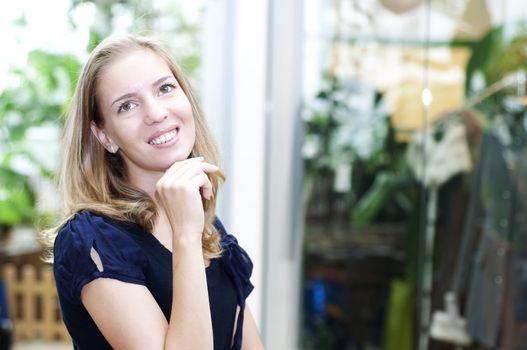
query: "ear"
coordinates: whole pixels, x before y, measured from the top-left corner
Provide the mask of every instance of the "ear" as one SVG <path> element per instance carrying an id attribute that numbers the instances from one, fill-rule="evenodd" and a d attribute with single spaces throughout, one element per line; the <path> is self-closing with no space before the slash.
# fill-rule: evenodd
<path id="1" fill-rule="evenodd" d="M 99 127 L 95 122 L 91 121 L 90 126 L 90 128 L 93 134 L 105 149 L 106 149 L 111 153 L 115 153 L 118 151 L 119 147 L 115 144 L 107 133 L 104 129 Z"/>

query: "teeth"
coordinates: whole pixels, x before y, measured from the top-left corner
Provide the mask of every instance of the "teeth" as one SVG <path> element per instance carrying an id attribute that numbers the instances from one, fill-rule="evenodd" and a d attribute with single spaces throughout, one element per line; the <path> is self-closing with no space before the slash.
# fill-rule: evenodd
<path id="1" fill-rule="evenodd" d="M 158 145 L 163 144 L 170 141 L 175 138 L 175 137 L 177 134 L 177 130 L 173 130 L 173 131 L 168 132 L 150 141 L 149 144 L 154 145 Z"/>

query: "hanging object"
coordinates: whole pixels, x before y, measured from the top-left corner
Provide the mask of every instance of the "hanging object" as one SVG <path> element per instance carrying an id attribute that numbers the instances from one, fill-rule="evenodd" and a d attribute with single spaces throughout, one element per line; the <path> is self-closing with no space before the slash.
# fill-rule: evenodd
<path id="1" fill-rule="evenodd" d="M 460 173 L 469 172 L 472 168 L 471 158 L 467 140 L 465 127 L 458 121 L 444 126 L 441 139 L 439 141 L 434 135 L 439 131 L 434 126 L 425 132 L 417 132 L 408 147 L 406 157 L 407 163 L 417 180 L 427 187 L 438 187 L 445 183 L 454 176 Z M 426 160 L 426 169 L 422 167 Z"/>
<path id="2" fill-rule="evenodd" d="M 380 2 L 384 7 L 393 12 L 397 14 L 401 14 L 412 10 L 418 7 L 422 2 L 422 0 L 380 0 Z"/>
<path id="3" fill-rule="evenodd" d="M 451 290 L 445 294 L 444 299 L 446 310 L 444 311 L 434 311 L 432 318 L 432 323 L 430 329 L 430 336 L 434 339 L 446 342 L 460 346 L 469 346 L 472 340 L 466 329 L 466 320 L 460 316 L 456 295 Z"/>

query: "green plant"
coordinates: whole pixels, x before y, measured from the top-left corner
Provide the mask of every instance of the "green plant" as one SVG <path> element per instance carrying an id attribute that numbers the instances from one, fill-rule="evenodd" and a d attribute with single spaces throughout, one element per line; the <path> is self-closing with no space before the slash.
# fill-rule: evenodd
<path id="1" fill-rule="evenodd" d="M 341 81 L 327 72 L 324 76 L 323 86 L 309 106 L 305 122 L 305 134 L 304 155 L 306 190 L 310 193 L 307 211 L 308 219 L 330 222 L 344 220 L 359 228 L 375 221 L 400 221 L 411 208 L 411 202 L 408 198 L 407 189 L 412 182 L 404 159 L 405 146 L 395 141 L 393 129 L 381 94 L 370 87 L 362 85 L 357 81 Z M 345 167 L 344 176 L 350 177 L 343 180 L 344 186 L 336 185 L 338 174 Z M 364 105 L 364 100 L 371 101 Z"/>
<path id="2" fill-rule="evenodd" d="M 27 177 L 22 175 L 2 164 L 0 167 L 0 231 L 5 231 L 10 227 L 23 222 L 31 221 L 34 215 L 35 197 L 32 189 Z"/>
<path id="3" fill-rule="evenodd" d="M 36 213 L 36 196 L 29 174 L 51 178 L 53 173 L 47 162 L 35 155 L 27 138 L 29 130 L 47 125 L 61 127 L 63 115 L 69 99 L 72 95 L 80 68 L 80 61 L 76 56 L 66 53 L 54 53 L 41 50 L 34 50 L 29 53 L 26 62 L 11 68 L 8 86 L 0 92 L 0 232 L 7 232 L 10 227 L 20 224 L 34 224 L 44 213 Z M 157 21 L 163 16 L 170 18 L 170 28 L 164 28 L 161 32 L 170 33 L 167 42 L 175 46 L 171 50 L 178 53 L 180 63 L 191 74 L 196 72 L 200 61 L 200 46 L 193 44 L 199 40 L 199 30 L 198 21 L 187 18 L 179 2 L 171 2 L 162 9 L 155 9 L 152 3 L 139 0 L 71 0 L 69 21 L 72 27 L 76 26 L 73 14 L 77 7 L 84 4 L 93 4 L 97 13 L 97 21 L 90 29 L 90 36 L 86 44 L 86 51 L 90 51 L 105 37 L 114 32 L 114 19 L 124 14 L 130 15 L 133 21 L 129 30 L 140 33 L 157 33 L 156 29 Z M 13 25 L 24 27 L 27 23 L 25 16 L 21 16 Z M 178 40 L 173 40 L 172 34 L 176 31 Z"/>
<path id="4" fill-rule="evenodd" d="M 91 26 L 89 40 L 86 47 L 89 52 L 106 37 L 115 32 L 115 19 L 121 16 L 128 16 L 133 19 L 128 28 L 120 28 L 118 29 L 146 35 L 153 34 L 165 40 L 170 50 L 175 56 L 179 63 L 190 77 L 195 79 L 200 65 L 201 51 L 201 46 L 195 44 L 200 42 L 200 20 L 202 11 L 198 11 L 198 17 L 190 18 L 184 10 L 183 1 L 170 1 L 156 7 L 152 1 L 136 0 L 72 0 L 70 4 L 69 21 L 72 27 L 76 26 L 73 16 L 75 11 L 79 6 L 89 4 L 93 5 L 97 14 L 97 22 Z"/>
<path id="5" fill-rule="evenodd" d="M 40 50 L 36 50 L 29 53 L 27 63 L 24 67 L 14 67 L 11 71 L 11 81 L 17 81 L 16 85 L 9 86 L 0 93 L 0 224 L 4 232 L 9 227 L 23 223 L 32 223 L 35 216 L 35 192 L 29 179 L 27 167 L 32 168 L 41 176 L 52 177 L 52 171 L 46 166 L 44 161 L 36 157 L 31 151 L 27 138 L 27 134 L 30 129 L 49 124 L 60 124 L 66 101 L 73 91 L 74 82 L 80 66 L 77 59 L 73 55 L 49 53 Z M 26 166 L 20 166 L 21 161 Z"/>

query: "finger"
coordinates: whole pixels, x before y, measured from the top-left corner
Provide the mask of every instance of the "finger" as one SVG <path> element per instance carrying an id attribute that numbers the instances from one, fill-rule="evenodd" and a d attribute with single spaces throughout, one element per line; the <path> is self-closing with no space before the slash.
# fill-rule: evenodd
<path id="1" fill-rule="evenodd" d="M 212 184 L 208 178 L 208 176 L 206 180 L 206 181 L 202 187 L 201 188 L 202 197 L 206 199 L 206 200 L 210 200 L 212 198 L 213 194 L 213 188 Z"/>
<path id="2" fill-rule="evenodd" d="M 192 166 L 184 167 L 183 167 L 173 174 L 173 178 L 183 182 L 193 181 L 194 178 L 206 173 L 201 169 L 202 168 L 195 165 Z"/>
<path id="3" fill-rule="evenodd" d="M 178 181 L 185 181 L 185 178 L 188 179 L 192 176 L 197 174 L 202 171 L 197 167 L 193 167 L 187 163 L 177 162 L 180 164 L 175 164 L 165 171 L 162 177 L 157 181 L 157 186 L 161 188 L 172 185 Z M 191 173 L 184 178 L 185 173 L 194 171 Z"/>
<path id="4" fill-rule="evenodd" d="M 204 161 L 204 157 L 202 156 L 198 156 L 200 157 L 189 158 L 182 160 L 174 162 L 174 164 L 180 163 L 181 164 L 190 164 L 199 162 L 203 162 Z"/>
<path id="5" fill-rule="evenodd" d="M 192 164 L 199 163 L 204 161 L 204 157 L 193 157 L 195 158 L 190 158 L 183 160 L 174 162 L 165 172 L 171 172 L 174 170 L 187 165 Z"/>
<path id="6" fill-rule="evenodd" d="M 195 161 L 183 161 L 175 163 L 168 169 L 167 169 L 165 173 L 180 174 L 186 171 L 190 167 L 196 166 L 201 168 L 203 172 L 209 173 L 213 173 L 219 171 L 219 167 L 213 163 L 204 162 L 203 157 L 199 157 L 202 159 Z"/>
<path id="7" fill-rule="evenodd" d="M 203 171 L 208 174 L 217 172 L 218 170 L 219 172 L 219 167 L 216 165 L 209 163 L 202 163 L 198 165 L 201 169 Z"/>
<path id="8" fill-rule="evenodd" d="M 202 172 L 209 174 L 219 171 L 219 167 L 215 165 L 208 163 L 196 163 L 184 164 L 177 168 L 176 168 L 165 174 L 166 176 L 174 179 L 179 178 L 183 178 L 187 179 L 191 176 L 197 175 Z"/>
<path id="9" fill-rule="evenodd" d="M 208 177 L 205 173 L 201 173 L 201 174 L 193 178 L 193 184 L 198 187 L 197 188 L 201 190 L 201 196 L 207 200 L 210 200 L 213 194 L 213 187 Z"/>
<path id="10" fill-rule="evenodd" d="M 194 167 L 204 161 L 202 160 L 204 159 L 197 159 L 193 158 L 192 160 L 189 159 L 187 160 L 176 162 L 165 171 L 165 176 L 172 178 L 176 178 L 180 176 L 191 168 Z"/>

